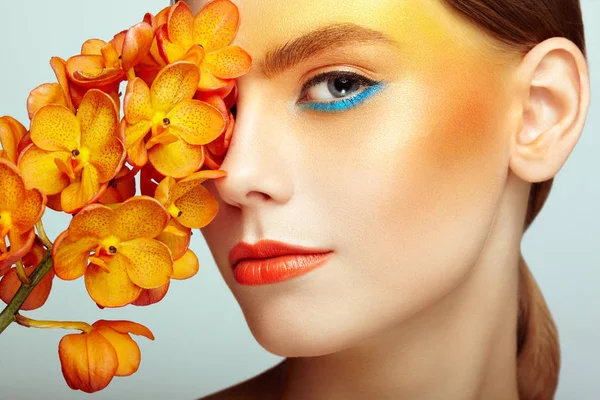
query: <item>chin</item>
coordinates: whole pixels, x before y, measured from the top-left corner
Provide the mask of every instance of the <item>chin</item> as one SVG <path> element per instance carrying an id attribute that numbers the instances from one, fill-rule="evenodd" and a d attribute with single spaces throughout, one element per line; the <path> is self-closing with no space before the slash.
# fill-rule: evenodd
<path id="1" fill-rule="evenodd" d="M 331 319 L 327 315 L 298 311 L 292 312 L 288 307 L 280 307 L 271 304 L 258 311 L 254 310 L 250 312 L 244 311 L 245 318 L 253 336 L 264 349 L 273 354 L 284 357 L 311 357 L 329 354 L 351 347 L 369 334 L 348 323 L 344 325 L 330 323 Z"/>

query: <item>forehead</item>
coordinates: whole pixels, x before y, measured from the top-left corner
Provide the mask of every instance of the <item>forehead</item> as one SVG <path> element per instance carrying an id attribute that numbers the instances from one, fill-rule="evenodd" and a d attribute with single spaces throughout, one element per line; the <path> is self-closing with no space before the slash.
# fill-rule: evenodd
<path id="1" fill-rule="evenodd" d="M 470 24 L 442 0 L 270 0 L 232 0 L 240 10 L 240 26 L 233 44 L 241 46 L 254 57 L 260 57 L 273 48 L 279 46 L 292 39 L 323 26 L 340 23 L 351 23 L 383 32 L 401 44 L 403 54 L 413 54 L 432 59 L 451 53 L 461 56 L 465 53 L 493 55 L 491 39 L 476 27 Z M 192 9 L 196 13 L 208 0 L 187 0 Z"/>

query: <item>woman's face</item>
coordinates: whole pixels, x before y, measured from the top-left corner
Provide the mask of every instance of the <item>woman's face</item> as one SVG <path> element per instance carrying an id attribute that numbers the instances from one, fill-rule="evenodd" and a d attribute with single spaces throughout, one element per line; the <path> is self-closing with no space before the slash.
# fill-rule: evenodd
<path id="1" fill-rule="evenodd" d="M 230 147 L 221 168 L 227 171 L 227 177 L 208 182 L 206 186 L 220 202 L 219 214 L 202 232 L 225 280 L 241 307 L 252 333 L 265 349 L 281 356 L 308 356 L 335 352 L 398 324 L 441 299 L 465 279 L 478 258 L 499 205 L 507 178 L 511 127 L 508 113 L 514 62 L 494 49 L 484 34 L 461 19 L 455 11 L 438 0 L 303 0 L 235 0 L 242 20 L 234 44 L 242 47 L 253 57 L 253 69 L 238 81 L 239 92 L 236 123 Z M 327 263 L 305 275 L 277 283 L 257 286 L 242 285 L 235 280 L 228 258 L 230 249 L 240 241 L 253 243 L 266 238 L 291 244 L 334 250 Z M 334 23 L 338 27 L 319 34 L 302 48 L 320 50 L 283 69 L 285 63 L 301 55 L 298 50 L 281 60 L 274 51 L 287 42 Z M 335 71 L 344 75 L 314 82 L 315 76 Z M 195 13 L 207 1 L 189 1 Z M 304 84 L 315 83 L 304 91 Z"/>

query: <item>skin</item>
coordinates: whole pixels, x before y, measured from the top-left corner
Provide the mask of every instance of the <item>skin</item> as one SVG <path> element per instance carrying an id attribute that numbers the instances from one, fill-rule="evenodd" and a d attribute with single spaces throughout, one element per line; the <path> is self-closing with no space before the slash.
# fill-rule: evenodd
<path id="1" fill-rule="evenodd" d="M 526 56 L 505 51 L 440 0 L 391 0 L 342 2 L 338 0 L 236 0 L 242 21 L 234 44 L 246 49 L 257 66 L 268 51 L 295 37 L 330 23 L 350 22 L 383 32 L 401 44 L 358 43 L 325 51 L 277 75 L 267 77 L 254 68 L 240 80 L 235 132 L 222 167 L 229 175 L 204 184 L 219 201 L 220 212 L 202 232 L 223 277 L 240 306 L 254 337 L 266 350 L 287 358 L 283 363 L 250 380 L 213 395 L 206 399 L 245 397 L 265 399 L 517 399 L 516 341 L 518 262 L 530 184 L 550 178 L 560 170 L 581 134 L 589 103 L 589 79 L 585 59 L 577 47 L 565 38 L 552 38 L 535 46 Z M 230 249 L 240 241 L 254 243 L 261 239 L 274 239 L 293 244 L 335 250 L 327 264 L 301 277 L 271 285 L 243 286 L 236 282 L 227 259 Z M 301 85 L 317 73 L 341 69 L 386 82 L 386 86 L 357 107 L 333 114 L 299 107 Z M 206 1 L 188 1 L 195 13 Z"/>

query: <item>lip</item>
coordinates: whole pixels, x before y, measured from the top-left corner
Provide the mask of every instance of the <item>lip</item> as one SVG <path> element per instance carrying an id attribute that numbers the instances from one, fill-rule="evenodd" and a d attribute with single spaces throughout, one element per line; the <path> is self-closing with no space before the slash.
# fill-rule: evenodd
<path id="1" fill-rule="evenodd" d="M 242 241 L 233 247 L 229 254 L 229 261 L 234 271 L 234 277 L 238 283 L 251 286 L 284 281 L 307 273 L 324 264 L 331 255 L 332 250 L 291 245 L 282 242 L 271 240 L 261 240 L 253 245 Z"/>

